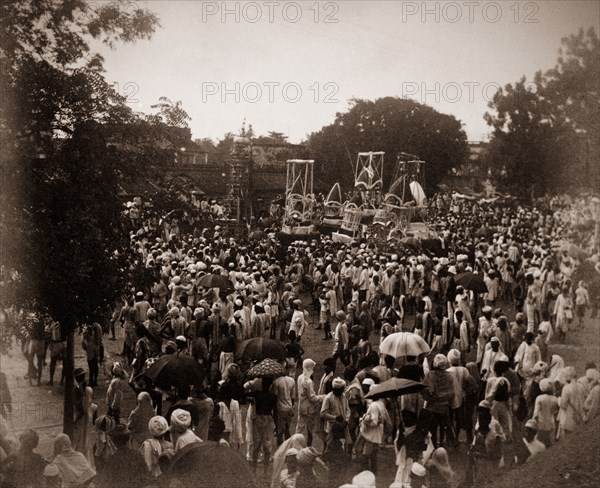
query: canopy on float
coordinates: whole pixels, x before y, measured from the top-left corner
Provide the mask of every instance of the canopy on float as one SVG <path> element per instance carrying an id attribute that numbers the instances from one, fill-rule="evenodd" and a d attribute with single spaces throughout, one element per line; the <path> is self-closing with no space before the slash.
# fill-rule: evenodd
<path id="1" fill-rule="evenodd" d="M 333 205 L 337 206 L 342 204 L 342 195 L 339 183 L 335 183 L 328 194 L 324 202 L 325 206 Z"/>

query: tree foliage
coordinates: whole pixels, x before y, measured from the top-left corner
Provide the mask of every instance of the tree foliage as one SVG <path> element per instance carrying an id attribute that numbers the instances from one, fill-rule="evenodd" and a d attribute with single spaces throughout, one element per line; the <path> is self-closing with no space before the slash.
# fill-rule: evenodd
<path id="1" fill-rule="evenodd" d="M 275 131 L 269 131 L 266 137 L 275 142 L 286 143 L 288 138 L 284 133 Z"/>
<path id="2" fill-rule="evenodd" d="M 83 0 L 4 0 L 0 7 L 0 90 L 2 97 L 0 112 L 1 159 L 0 220 L 3 290 L 11 290 L 2 307 L 10 305 L 40 312 L 59 322 L 67 339 L 67 352 L 64 362 L 66 377 L 64 395 L 64 431 L 71 435 L 73 419 L 73 331 L 77 326 L 100 318 L 107 310 L 115 296 L 123 292 L 127 283 L 127 260 L 128 234 L 124 231 L 122 207 L 118 194 L 120 180 L 132 158 L 123 157 L 122 145 L 115 145 L 99 127 L 127 125 L 136 121 L 136 116 L 104 78 L 103 58 L 89 48 L 91 39 L 100 40 L 112 48 L 118 43 L 150 38 L 158 24 L 157 16 L 145 9 L 127 9 L 124 2 L 100 4 L 94 10 Z"/>
<path id="3" fill-rule="evenodd" d="M 133 186 L 142 178 L 151 179 L 159 185 L 163 183 L 165 172 L 176 159 L 177 151 L 191 140 L 191 129 L 168 125 L 159 121 L 151 121 L 138 119 L 131 122 L 120 124 L 98 124 L 96 128 L 109 146 L 118 151 L 121 159 L 119 169 L 123 185 L 133 184 Z"/>
<path id="4" fill-rule="evenodd" d="M 592 27 L 586 33 L 582 29 L 576 34 L 562 39 L 563 47 L 559 49 L 559 56 L 556 66 L 545 74 L 545 90 L 547 98 L 551 100 L 554 108 L 571 128 L 595 135 L 594 139 L 598 142 L 597 136 L 600 132 L 600 42 L 595 31 Z"/>
<path id="5" fill-rule="evenodd" d="M 352 166 L 355 162 L 358 152 L 371 151 L 385 151 L 384 188 L 387 188 L 394 173 L 397 157 L 402 152 L 416 154 L 427 163 L 425 167 L 427 186 L 435 185 L 454 167 L 459 167 L 468 156 L 467 139 L 460 122 L 452 116 L 439 113 L 432 108 L 414 101 L 393 97 L 385 97 L 373 101 L 357 99 L 353 100 L 349 111 L 337 114 L 333 123 L 310 135 L 308 142 L 311 157 L 316 160 L 318 165 L 314 170 L 321 180 L 329 184 L 339 181 L 345 188 L 349 188 L 353 182 Z"/>
<path id="6" fill-rule="evenodd" d="M 172 102 L 168 97 L 160 97 L 158 103 L 150 106 L 154 109 L 158 109 L 158 114 L 148 116 L 148 120 L 155 123 L 163 123 L 170 126 L 185 128 L 189 127 L 188 122 L 192 120 L 188 113 L 183 108 L 181 101 Z"/>
<path id="7" fill-rule="evenodd" d="M 124 99 L 113 90 L 103 77 L 103 57 L 91 50 L 89 43 L 92 39 L 100 40 L 112 47 L 118 42 L 132 42 L 139 39 L 149 39 L 158 24 L 157 16 L 145 9 L 128 10 L 120 7 L 124 2 L 101 4 L 94 10 L 84 0 L 5 0 L 1 4 L 0 41 L 3 97 L 2 120 L 13 122 L 8 125 L 17 135 L 32 134 L 48 131 L 70 133 L 77 123 L 92 119 L 99 121 L 132 116 L 131 112 L 124 103 Z"/>
<path id="8" fill-rule="evenodd" d="M 532 82 L 527 82 L 525 76 L 515 84 L 509 84 L 497 92 L 489 104 L 492 113 L 486 113 L 484 117 L 493 130 L 487 161 L 498 180 L 513 191 L 520 192 L 535 187 L 537 191 L 562 190 L 571 187 L 600 185 L 600 172 L 597 163 L 600 157 L 598 135 L 600 130 L 600 45 L 595 31 L 591 29 L 586 33 L 582 30 L 577 34 L 563 39 L 559 58 L 555 67 L 545 72 L 537 72 Z"/>
<path id="9" fill-rule="evenodd" d="M 200 146 L 202 150 L 206 152 L 207 153 L 214 153 L 216 149 L 216 145 L 212 139 L 210 138 L 203 138 L 199 139 L 194 139 L 194 142 Z"/>
<path id="10" fill-rule="evenodd" d="M 265 135 L 261 135 L 253 139 L 253 144 L 260 145 L 285 145 L 289 144 L 288 140 L 288 136 L 283 133 L 274 131 L 270 131 Z"/>
<path id="11" fill-rule="evenodd" d="M 561 120 L 553 117 L 551 103 L 539 95 L 543 87 L 543 81 L 539 73 L 533 86 L 523 78 L 513 86 L 509 84 L 495 94 L 489 106 L 494 106 L 497 113 L 494 117 L 486 113 L 486 121 L 494 128 L 493 137 L 488 155 L 488 161 L 491 165 L 493 175 L 504 183 L 513 182 L 514 190 L 519 192 L 528 191 L 534 182 L 541 188 L 547 188 L 559 168 L 559 162 L 556 151 L 560 146 L 557 141 L 564 141 L 566 134 L 565 127 Z"/>
<path id="12" fill-rule="evenodd" d="M 130 239 L 123 225 L 122 210 L 118 196 L 121 157 L 118 151 L 107 146 L 106 140 L 95 129 L 95 124 L 91 123 L 80 127 L 75 135 L 64 142 L 60 149 L 36 168 L 27 180 L 31 184 L 26 211 L 32 223 L 20 243 L 21 270 L 24 278 L 18 287 L 24 296 L 37 297 L 55 318 L 64 326 L 100 321 L 125 288 L 127 276 L 125 258 Z M 118 255 L 111 251 L 121 251 Z"/>
<path id="13" fill-rule="evenodd" d="M 41 0 L 11 1 L 2 2 L 1 39 L 1 54 L 3 104 L 0 113 L 3 149 L 1 162 L 3 175 L 1 192 L 3 265 L 19 278 L 14 284 L 13 299 L 19 307 L 36 298 L 36 305 L 46 310 L 65 327 L 69 328 L 95 317 L 114 293 L 123 288 L 112 282 L 120 265 L 110 252 L 123 244 L 119 228 L 121 204 L 117 196 L 119 178 L 129 170 L 132 158 L 124 158 L 99 127 L 135 125 L 136 117 L 103 77 L 102 56 L 90 51 L 90 39 L 101 40 L 112 47 L 117 43 L 149 38 L 158 24 L 156 16 L 145 9 L 128 10 L 120 7 L 120 3 L 101 4 L 93 11 L 84 0 Z"/>

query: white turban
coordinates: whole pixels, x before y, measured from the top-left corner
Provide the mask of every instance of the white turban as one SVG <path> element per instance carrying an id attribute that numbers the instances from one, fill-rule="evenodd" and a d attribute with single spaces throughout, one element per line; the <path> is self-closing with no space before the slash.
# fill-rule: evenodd
<path id="1" fill-rule="evenodd" d="M 305 372 L 307 371 L 312 373 L 316 364 L 312 359 L 308 358 L 303 361 L 303 369 Z"/>
<path id="2" fill-rule="evenodd" d="M 191 424 L 191 415 L 188 411 L 181 409 L 176 409 L 171 416 L 171 427 L 180 430 L 184 430 L 188 428 Z"/>
<path id="3" fill-rule="evenodd" d="M 442 354 L 437 354 L 434 358 L 433 363 L 433 367 L 437 369 L 448 369 L 448 366 L 449 368 L 447 357 Z"/>
<path id="4" fill-rule="evenodd" d="M 158 415 L 151 418 L 148 423 L 148 430 L 151 435 L 155 437 L 159 437 L 168 431 L 168 424 L 165 418 Z"/>
<path id="5" fill-rule="evenodd" d="M 461 356 L 459 351 L 456 349 L 452 349 L 447 353 L 447 358 L 451 366 L 459 366 L 460 364 L 460 360 Z"/>
<path id="6" fill-rule="evenodd" d="M 586 371 L 586 377 L 590 382 L 599 380 L 600 378 L 600 373 L 597 369 L 589 368 Z"/>
<path id="7" fill-rule="evenodd" d="M 302 449 L 298 452 L 297 457 L 298 462 L 302 465 L 310 465 L 318 457 L 318 453 L 314 447 L 307 447 Z"/>

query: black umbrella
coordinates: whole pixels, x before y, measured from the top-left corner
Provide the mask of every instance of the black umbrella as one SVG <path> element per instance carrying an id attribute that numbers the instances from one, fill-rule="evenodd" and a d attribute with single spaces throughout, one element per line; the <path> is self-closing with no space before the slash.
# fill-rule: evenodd
<path id="1" fill-rule="evenodd" d="M 233 285 L 227 276 L 216 274 L 207 274 L 199 278 L 198 285 L 207 288 L 233 289 Z"/>
<path id="2" fill-rule="evenodd" d="M 467 289 L 471 290 L 477 293 L 485 293 L 488 291 L 487 286 L 484 281 L 481 275 L 470 272 L 466 272 L 455 276 L 455 281 L 456 285 L 460 285 Z"/>
<path id="3" fill-rule="evenodd" d="M 369 393 L 364 397 L 373 399 L 398 397 L 404 395 L 421 391 L 426 388 L 425 384 L 402 378 L 392 378 L 380 384 L 371 386 Z"/>
<path id="4" fill-rule="evenodd" d="M 205 374 L 203 370 L 192 356 L 176 354 L 167 354 L 162 356 L 148 368 L 144 375 L 155 383 L 170 385 L 177 387 L 200 384 L 204 379 Z"/>
<path id="5" fill-rule="evenodd" d="M 249 361 L 261 361 L 266 358 L 278 360 L 286 359 L 286 352 L 283 344 L 276 340 L 267 338 L 257 337 L 240 342 L 235 355 L 237 359 Z"/>
<path id="6" fill-rule="evenodd" d="M 234 487 L 259 488 L 259 485 L 249 465 L 239 451 L 232 448 L 225 444 L 207 441 L 189 444 L 179 451 L 173 458 L 170 464 L 170 468 L 165 474 L 168 480 L 176 480 L 182 484 L 177 486 L 196 488 L 229 488 Z"/>

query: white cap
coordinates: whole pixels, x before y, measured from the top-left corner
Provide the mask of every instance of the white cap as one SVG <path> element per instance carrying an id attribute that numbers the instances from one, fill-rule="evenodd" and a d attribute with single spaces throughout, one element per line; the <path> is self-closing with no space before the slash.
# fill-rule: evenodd
<path id="1" fill-rule="evenodd" d="M 306 370 L 313 370 L 316 364 L 312 359 L 308 358 L 303 361 L 303 369 Z"/>
<path id="2" fill-rule="evenodd" d="M 376 488 L 376 482 L 375 475 L 370 471 L 363 471 L 352 478 L 352 485 L 362 488 Z"/>
<path id="3" fill-rule="evenodd" d="M 416 476 L 422 477 L 426 476 L 427 471 L 425 467 L 419 463 L 415 462 L 413 462 L 411 469 L 411 473 Z"/>

